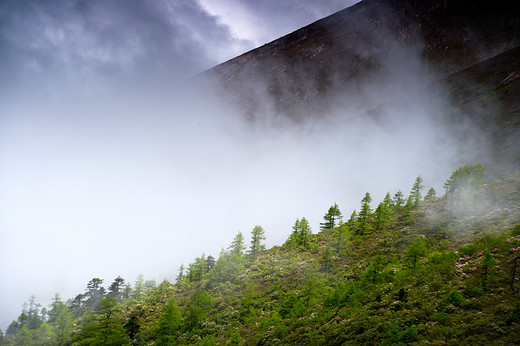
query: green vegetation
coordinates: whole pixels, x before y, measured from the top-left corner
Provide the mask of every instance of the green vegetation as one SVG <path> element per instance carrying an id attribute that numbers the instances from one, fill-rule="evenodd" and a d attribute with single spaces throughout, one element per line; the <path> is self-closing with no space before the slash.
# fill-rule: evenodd
<path id="1" fill-rule="evenodd" d="M 203 254 L 185 268 L 181 266 L 176 283 L 147 281 L 140 275 L 132 287 L 119 276 L 104 290 L 102 279 L 96 278 L 87 283 L 85 292 L 64 303 L 57 294 L 49 308 L 42 308 L 32 296 L 18 318 L 0 336 L 1 345 L 252 345 L 425 344 L 520 344 L 520 307 L 518 293 L 520 289 L 520 172 L 492 181 L 484 180 L 482 165 L 460 167 L 446 182 L 447 194 L 438 198 L 432 189 L 422 198 L 422 177 L 416 178 L 407 201 L 399 190 L 392 199 L 389 192 L 373 211 L 370 194 L 363 197 L 359 214 L 354 211 L 347 222 L 342 222 L 339 208 L 336 203 L 325 214 L 321 232 L 313 234 L 306 218 L 297 219 L 285 244 L 266 250 L 263 241 L 265 237 L 263 228 L 257 225 L 251 233 L 250 249 L 246 249 L 243 233 L 238 233 L 227 250 L 222 250 L 217 260 Z"/>

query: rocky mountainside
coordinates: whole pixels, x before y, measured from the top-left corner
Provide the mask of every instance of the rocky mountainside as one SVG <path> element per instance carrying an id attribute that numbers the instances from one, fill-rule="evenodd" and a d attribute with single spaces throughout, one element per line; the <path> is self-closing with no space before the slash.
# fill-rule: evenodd
<path id="1" fill-rule="evenodd" d="M 217 84 L 225 97 L 238 106 L 251 118 L 262 112 L 271 111 L 297 118 L 309 113 L 315 115 L 338 94 L 356 96 L 361 84 L 375 78 L 380 84 L 391 71 L 407 72 L 412 59 L 418 58 L 431 69 L 435 71 L 438 78 L 443 78 L 515 47 L 520 43 L 520 6 L 504 1 L 493 1 L 483 0 L 468 2 L 453 0 L 398 1 L 392 0 L 366 0 L 309 25 L 272 42 L 215 67 L 205 73 Z M 271 104 L 265 101 L 267 97 L 272 100 Z"/>
<path id="2" fill-rule="evenodd" d="M 482 0 L 468 2 L 457 0 L 365 0 L 206 71 L 202 75 L 210 80 L 218 94 L 253 122 L 268 116 L 298 122 L 325 117 L 339 109 L 350 119 L 354 116 L 369 116 L 384 105 L 411 92 L 442 97 L 447 106 L 436 114 L 446 125 L 471 123 L 490 144 L 482 145 L 477 156 L 492 156 L 484 161 L 489 165 L 495 160 L 503 166 L 520 167 L 520 141 L 516 140 L 520 131 L 520 93 L 519 84 L 520 6 L 511 2 Z M 454 136 L 476 136 L 464 130 L 454 132 Z"/>

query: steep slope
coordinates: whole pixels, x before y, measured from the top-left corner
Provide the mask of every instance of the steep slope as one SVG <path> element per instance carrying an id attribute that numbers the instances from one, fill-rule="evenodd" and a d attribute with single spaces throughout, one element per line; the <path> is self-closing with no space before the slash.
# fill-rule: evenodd
<path id="1" fill-rule="evenodd" d="M 47 312 L 49 319 L 44 324 L 35 302 L 8 329 L 6 339 L 0 339 L 0 344 L 47 344 L 160 345 L 183 344 L 212 345 L 305 345 L 476 344 L 518 344 L 520 340 L 520 306 L 518 302 L 520 267 L 520 171 L 500 179 L 483 181 L 473 170 L 481 165 L 463 167 L 452 174 L 447 196 L 434 197 L 430 194 L 415 207 L 411 203 L 403 204 L 396 195 L 381 202 L 376 210 L 369 209 L 365 221 L 360 213 L 346 222 L 310 235 L 304 244 L 292 235 L 284 245 L 261 251 L 254 258 L 233 247 L 222 253 L 216 262 L 202 256 L 189 265 L 185 275 L 180 275 L 175 285 L 165 281 L 156 287 L 137 282 L 134 289 L 110 286 L 108 294 L 99 284 L 102 279 L 92 279 L 85 293 L 66 303 L 56 300 Z M 382 209 L 386 219 L 381 223 Z"/>
<path id="2" fill-rule="evenodd" d="M 391 0 L 365 0 L 351 7 L 316 22 L 281 38 L 213 68 L 206 73 L 218 86 L 223 96 L 242 109 L 251 119 L 263 112 L 273 112 L 299 119 L 310 115 L 315 117 L 325 112 L 327 107 L 338 94 L 352 102 L 358 98 L 363 85 L 375 79 L 379 86 L 388 87 L 395 81 L 387 79 L 388 75 L 410 71 L 410 64 L 426 64 L 441 78 L 516 46 L 520 43 L 520 7 L 510 2 L 481 0 L 469 2 L 454 0 L 395 1 Z"/>
<path id="3" fill-rule="evenodd" d="M 470 119 L 472 123 L 492 139 L 489 149 L 489 160 L 488 165 L 500 170 L 501 175 L 508 170 L 517 168 L 520 163 L 520 116 L 520 47 L 516 47 L 498 55 L 471 66 L 447 77 L 443 82 L 446 88 L 450 90 L 451 103 L 456 111 L 453 117 Z"/>

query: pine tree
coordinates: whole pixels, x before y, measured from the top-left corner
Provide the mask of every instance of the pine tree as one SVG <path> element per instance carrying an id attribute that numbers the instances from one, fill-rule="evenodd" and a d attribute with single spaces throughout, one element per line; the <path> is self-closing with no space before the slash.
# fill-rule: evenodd
<path id="1" fill-rule="evenodd" d="M 424 188 L 424 185 L 422 185 L 423 181 L 423 178 L 419 175 L 415 180 L 414 185 L 413 183 L 412 189 L 410 194 L 411 200 L 411 207 L 416 209 L 419 205 L 421 201 L 422 197 L 421 192 Z"/>
<path id="2" fill-rule="evenodd" d="M 383 203 L 387 205 L 390 210 L 394 205 L 394 202 L 391 197 L 389 192 L 388 191 L 383 200 Z"/>
<path id="3" fill-rule="evenodd" d="M 254 260 L 255 257 L 256 259 L 257 254 L 261 251 L 265 250 L 265 245 L 261 242 L 266 239 L 265 238 L 265 234 L 263 229 L 260 225 L 256 225 L 253 229 L 251 233 L 251 244 L 250 249 L 248 252 Z"/>
<path id="4" fill-rule="evenodd" d="M 208 311 L 213 307 L 213 302 L 211 297 L 206 291 L 198 290 L 193 293 L 188 302 L 186 306 L 186 317 L 185 321 L 189 330 L 197 329 L 201 327 L 202 322 L 206 319 L 208 315 Z"/>
<path id="5" fill-rule="evenodd" d="M 324 270 L 326 271 L 330 270 L 332 266 L 333 256 L 332 250 L 327 246 L 321 257 L 320 261 Z"/>
<path id="6" fill-rule="evenodd" d="M 383 201 L 382 203 L 381 201 L 375 211 L 374 223 L 376 231 L 377 230 L 382 230 L 386 225 L 390 219 L 390 206 L 389 206 Z"/>
<path id="7" fill-rule="evenodd" d="M 372 215 L 372 211 L 370 207 L 370 202 L 371 204 L 372 199 L 369 193 L 367 192 L 361 202 L 361 207 L 360 211 L 358 215 L 358 220 L 357 224 L 356 233 L 362 235 L 370 230 L 370 224 L 369 222 Z"/>
<path id="8" fill-rule="evenodd" d="M 174 298 L 171 298 L 168 302 L 165 310 L 161 315 L 158 322 L 157 339 L 156 338 L 157 345 L 173 345 L 175 338 L 178 334 L 180 330 L 181 324 L 181 319 L 180 310 L 176 303 Z"/>
<path id="9" fill-rule="evenodd" d="M 16 345 L 25 346 L 29 346 L 34 345 L 33 341 L 32 340 L 32 335 L 30 331 L 27 327 L 28 326 L 23 326 L 18 332 L 16 335 L 15 344 Z"/>
<path id="10" fill-rule="evenodd" d="M 118 276 L 109 287 L 109 291 L 108 295 L 112 297 L 118 301 L 119 302 L 121 302 L 123 297 L 124 290 L 125 284 L 125 280 L 119 276 Z"/>
<path id="11" fill-rule="evenodd" d="M 87 308 L 93 308 L 97 309 L 101 301 L 105 296 L 105 290 L 103 286 L 102 288 L 103 279 L 98 278 L 94 278 L 88 282 L 85 295 L 86 299 L 85 304 Z"/>
<path id="12" fill-rule="evenodd" d="M 336 253 L 340 253 L 341 250 L 344 244 L 348 242 L 348 235 L 349 227 L 347 223 L 345 223 L 335 228 L 334 229 L 333 237 L 334 241 L 334 248 L 336 249 Z"/>
<path id="13" fill-rule="evenodd" d="M 430 188 L 424 198 L 425 201 L 429 201 L 435 198 L 436 196 L 436 192 L 434 188 L 432 188 L 434 187 Z"/>
<path id="14" fill-rule="evenodd" d="M 144 276 L 143 274 L 139 274 L 134 284 L 133 297 L 133 298 L 138 299 L 142 294 L 145 291 Z"/>
<path id="15" fill-rule="evenodd" d="M 307 248 L 309 245 L 312 232 L 311 228 L 307 220 L 303 217 L 300 221 L 298 218 L 293 226 L 293 231 L 289 239 L 291 244 L 292 243 L 303 248 Z"/>
<path id="16" fill-rule="evenodd" d="M 206 272 L 209 272 L 214 267 L 215 263 L 215 258 L 211 255 L 209 255 L 206 260 Z"/>
<path id="17" fill-rule="evenodd" d="M 176 279 L 177 282 L 182 281 L 184 278 L 185 277 L 184 272 L 185 269 L 184 264 L 180 264 L 182 265 L 179 268 L 179 272 Z"/>
<path id="18" fill-rule="evenodd" d="M 348 227 L 352 230 L 355 230 L 357 226 L 357 214 L 355 209 L 354 209 L 347 222 Z"/>
<path id="19" fill-rule="evenodd" d="M 244 243 L 244 239 L 243 235 L 240 231 L 235 237 L 232 242 L 228 248 L 228 251 L 229 249 L 231 255 L 237 256 L 239 257 L 243 257 L 246 247 Z"/>
<path id="20" fill-rule="evenodd" d="M 428 249 L 425 240 L 419 237 L 415 239 L 414 240 L 408 249 L 406 256 L 412 262 L 412 266 L 415 267 L 417 263 L 419 257 L 421 257 L 427 254 Z"/>
<path id="21" fill-rule="evenodd" d="M 342 215 L 337 203 L 334 204 L 334 205 L 329 208 L 327 213 L 324 216 L 324 221 L 326 222 L 321 223 L 320 226 L 321 230 L 325 230 L 330 229 L 336 227 L 336 222 L 341 219 Z"/>
<path id="22" fill-rule="evenodd" d="M 119 315 L 119 308 L 115 299 L 109 296 L 101 300 L 98 311 L 95 312 L 89 322 L 77 337 L 81 340 L 80 344 L 91 345 L 125 345 L 130 344 L 130 341 L 124 330 L 122 325 L 123 319 Z"/>
<path id="23" fill-rule="evenodd" d="M 404 207 L 405 202 L 403 194 L 400 190 L 395 193 L 393 201 L 394 207 L 394 212 L 401 212 L 403 205 Z"/>

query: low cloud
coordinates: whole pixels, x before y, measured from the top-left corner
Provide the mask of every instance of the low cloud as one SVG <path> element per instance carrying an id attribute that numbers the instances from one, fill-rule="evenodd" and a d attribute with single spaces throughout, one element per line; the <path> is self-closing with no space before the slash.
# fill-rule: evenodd
<path id="1" fill-rule="evenodd" d="M 194 90 L 180 79 L 213 61 L 209 49 L 240 49 L 250 42 L 236 39 L 224 22 L 195 4 L 157 1 L 151 6 L 139 1 L 117 2 L 64 2 L 42 5 L 35 0 L 3 4 L 2 19 L 7 19 L 0 41 L 9 48 L 1 56 L 18 87 L 2 87 L 7 101 L 0 105 L 0 151 L 0 255 L 2 284 L 0 310 L 5 312 L 0 323 L 3 330 L 19 313 L 22 303 L 33 294 L 46 305 L 57 291 L 66 299 L 82 292 L 90 278 L 101 277 L 107 285 L 119 275 L 132 283 L 140 272 L 149 278 L 173 280 L 181 263 L 185 265 L 203 252 L 217 257 L 221 247 L 227 247 L 238 230 L 247 235 L 257 223 L 265 228 L 268 247 L 285 242 L 296 218 L 307 217 L 316 233 L 327 207 L 337 202 L 346 218 L 358 206 L 365 192 L 370 192 L 376 202 L 401 188 L 406 195 L 415 177 L 421 173 L 427 186 L 439 187 L 460 159 L 460 144 L 441 118 L 447 106 L 443 99 L 422 93 L 428 72 L 418 68 L 411 74 L 405 87 L 386 92 L 388 84 L 372 84 L 365 95 L 370 102 L 350 108 L 336 102 L 330 113 L 298 124 L 270 114 L 264 121 L 251 122 L 206 91 Z"/>

